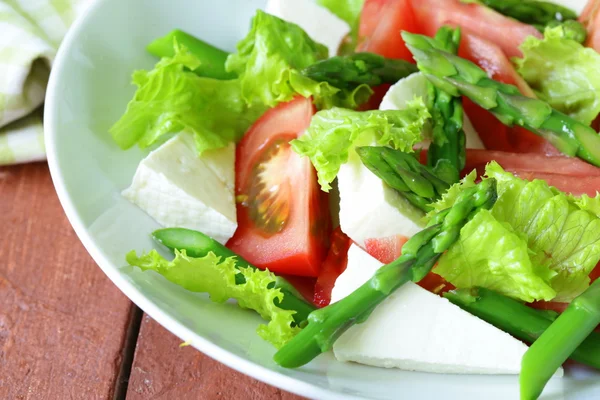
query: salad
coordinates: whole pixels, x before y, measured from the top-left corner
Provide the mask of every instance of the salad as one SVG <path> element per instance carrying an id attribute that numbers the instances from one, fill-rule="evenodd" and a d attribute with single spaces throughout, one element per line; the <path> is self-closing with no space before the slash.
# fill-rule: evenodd
<path id="1" fill-rule="evenodd" d="M 158 251 L 126 254 L 127 264 L 157 273 L 190 291 L 207 293 L 213 302 L 235 300 L 240 307 L 255 311 L 266 321 L 256 332 L 276 348 L 274 360 L 284 368 L 298 368 L 331 349 L 339 361 L 438 373 L 520 374 L 521 399 L 537 399 L 550 378 L 563 376 L 562 364 L 568 359 L 600 369 L 600 279 L 600 135 L 600 1 L 459 0 L 270 0 L 265 11 L 257 10 L 247 34 L 230 54 L 178 29 L 148 44 L 148 51 L 160 59 L 152 69 L 133 72 L 136 94 L 109 133 L 123 150 L 136 145 L 149 151 L 122 195 L 164 226 L 150 235 L 173 255 L 166 258 Z"/>

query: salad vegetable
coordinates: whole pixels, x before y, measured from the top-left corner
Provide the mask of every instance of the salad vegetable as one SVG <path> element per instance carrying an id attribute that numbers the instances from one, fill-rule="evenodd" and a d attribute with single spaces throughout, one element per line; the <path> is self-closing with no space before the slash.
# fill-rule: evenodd
<path id="1" fill-rule="evenodd" d="M 523 357 L 520 379 L 521 387 L 521 399 L 526 400 L 538 398 L 547 382 L 552 376 L 556 370 L 586 339 L 600 323 L 600 281 L 596 281 L 582 294 L 571 302 L 567 308 L 544 332 L 532 345 Z"/>
<path id="2" fill-rule="evenodd" d="M 520 339 L 527 342 L 534 342 L 548 329 L 558 316 L 556 312 L 541 310 L 536 310 L 520 302 L 485 288 L 474 288 L 451 291 L 443 294 L 448 300 L 484 320 Z M 569 355 L 573 360 L 600 369 L 600 333 L 593 332 Z"/>
<path id="3" fill-rule="evenodd" d="M 198 59 L 198 66 L 193 70 L 197 75 L 217 79 L 234 79 L 236 75 L 225 70 L 225 63 L 229 54 L 228 53 L 209 44 L 181 30 L 175 29 L 166 35 L 155 40 L 148 45 L 147 49 L 149 53 L 160 58 L 167 57 L 172 57 L 175 55 L 173 43 L 177 43 L 185 48 Z"/>
<path id="4" fill-rule="evenodd" d="M 403 37 L 417 60 L 419 69 L 425 73 L 433 84 L 455 96 L 464 95 L 483 108 L 490 111 L 503 123 L 510 126 L 514 124 L 524 127 L 548 140 L 558 149 L 569 156 L 577 156 L 597 166 L 600 165 L 600 137 L 593 129 L 554 109 L 541 100 L 524 97 L 515 86 L 505 84 L 489 79 L 484 71 L 469 61 L 436 49 L 425 36 L 404 32 Z"/>
<path id="5" fill-rule="evenodd" d="M 562 375 L 561 364 L 569 358 L 600 370 L 600 334 L 593 331 L 600 322 L 600 150 L 600 57 L 595 46 L 598 0 L 591 0 L 582 15 L 551 2 L 526 0 L 317 0 L 303 13 L 303 5 L 291 0 L 269 0 L 267 11 L 256 11 L 247 34 L 230 54 L 178 29 L 148 44 L 148 52 L 161 58 L 152 70 L 133 73 L 136 94 L 109 133 L 124 150 L 136 145 L 153 151 L 141 161 L 125 197 L 165 227 L 152 232 L 152 239 L 173 253 L 165 258 L 156 250 L 126 255 L 128 264 L 221 303 L 231 299 L 267 320 L 257 333 L 278 348 L 273 360 L 285 368 L 299 367 L 332 348 L 337 360 L 431 372 L 520 374 L 522 400 L 536 399 L 552 375 Z M 430 352 L 412 339 L 432 331 Z"/>
<path id="6" fill-rule="evenodd" d="M 257 270 L 257 267 L 251 264 L 220 243 L 206 235 L 200 232 L 183 228 L 166 228 L 157 230 L 152 233 L 154 240 L 170 249 L 175 253 L 184 251 L 189 257 L 200 258 L 207 257 L 209 253 L 213 254 L 222 259 L 228 259 L 235 258 L 235 266 L 238 270 L 243 269 Z M 272 289 L 279 289 L 282 295 L 281 298 L 275 299 L 275 305 L 285 310 L 295 311 L 293 317 L 296 324 L 300 326 L 305 322 L 309 313 L 315 309 L 313 305 L 307 302 L 297 290 L 285 278 L 276 275 L 272 285 Z M 235 275 L 235 284 L 245 284 L 246 280 L 244 273 L 239 273 Z"/>
<path id="7" fill-rule="evenodd" d="M 433 216 L 425 229 L 407 241 L 403 248 L 401 257 L 378 270 L 372 278 L 351 294 L 335 303 L 311 313 L 308 318 L 308 324 L 297 336 L 275 354 L 274 360 L 283 367 L 292 368 L 304 365 L 320 354 L 331 349 L 336 339 L 353 324 L 362 322 L 367 319 L 372 310 L 398 288 L 408 281 L 418 282 L 429 272 L 437 260 L 456 240 L 463 225 L 481 210 L 489 209 L 496 200 L 495 180 L 489 179 L 461 193 L 451 208 L 438 212 Z"/>
<path id="8" fill-rule="evenodd" d="M 376 110 L 361 112 L 340 108 L 335 108 L 318 112 L 312 119 L 306 133 L 298 139 L 291 142 L 293 149 L 300 155 L 309 157 L 318 174 L 321 187 L 325 192 L 331 189 L 330 183 L 335 179 L 341 165 L 348 161 L 349 153 L 357 146 L 374 144 L 389 145 L 403 151 L 412 151 L 412 146 L 422 140 L 423 129 L 430 116 L 426 106 L 422 99 L 418 98 L 408 104 L 407 108 L 403 110 L 388 110 L 384 111 Z"/>
<path id="9" fill-rule="evenodd" d="M 156 271 L 170 281 L 194 292 L 208 293 L 212 301 L 222 303 L 230 299 L 236 299 L 240 307 L 254 310 L 265 319 L 269 321 L 267 325 L 260 325 L 257 331 L 260 336 L 278 348 L 282 346 L 298 333 L 300 329 L 294 322 L 295 311 L 281 309 L 275 302 L 281 303 L 284 297 L 280 289 L 274 287 L 277 277 L 271 272 L 236 266 L 236 257 L 222 258 L 210 251 L 206 256 L 197 258 L 188 256 L 185 250 L 175 250 L 175 260 L 169 261 L 162 257 L 155 249 L 138 257 L 134 250 L 125 257 L 129 265 L 138 267 L 144 271 L 149 270 Z M 237 283 L 236 278 L 240 273 L 243 277 L 244 283 Z"/>

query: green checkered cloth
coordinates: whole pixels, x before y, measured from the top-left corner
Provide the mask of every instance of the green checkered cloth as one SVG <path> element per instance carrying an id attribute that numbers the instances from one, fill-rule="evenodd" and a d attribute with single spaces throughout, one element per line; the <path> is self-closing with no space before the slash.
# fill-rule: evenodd
<path id="1" fill-rule="evenodd" d="M 43 103 L 50 70 L 59 45 L 69 26 L 88 4 L 90 0 L 0 0 L 0 165 L 28 162 L 45 159 L 41 113 L 40 108 Z"/>

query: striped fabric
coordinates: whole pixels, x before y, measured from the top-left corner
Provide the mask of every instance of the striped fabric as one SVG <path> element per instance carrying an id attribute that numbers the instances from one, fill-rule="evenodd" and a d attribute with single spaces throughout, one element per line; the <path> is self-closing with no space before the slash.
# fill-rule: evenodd
<path id="1" fill-rule="evenodd" d="M 77 15 L 81 13 L 90 0 L 0 0 L 0 165 L 20 163 L 45 159 L 41 111 L 50 70 L 59 45 L 67 30 Z"/>

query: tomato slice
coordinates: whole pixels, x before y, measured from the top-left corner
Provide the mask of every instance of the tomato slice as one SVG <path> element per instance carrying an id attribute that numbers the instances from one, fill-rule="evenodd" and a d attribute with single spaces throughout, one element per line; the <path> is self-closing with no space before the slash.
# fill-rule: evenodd
<path id="1" fill-rule="evenodd" d="M 542 37 L 541 33 L 531 26 L 507 17 L 483 5 L 472 3 L 468 4 L 458 0 L 411 0 L 415 17 L 424 34 L 434 36 L 438 29 L 444 25 L 460 26 L 464 34 L 474 34 L 489 42 L 497 44 L 508 57 L 521 56 L 522 54 L 519 47 L 528 36 Z"/>
<path id="2" fill-rule="evenodd" d="M 346 268 L 348 259 L 347 255 L 351 244 L 350 238 L 345 235 L 338 226 L 333 232 L 331 238 L 331 246 L 322 267 L 314 287 L 314 304 L 320 307 L 326 306 L 330 303 L 332 290 L 337 279 Z"/>
<path id="3" fill-rule="evenodd" d="M 560 172 L 560 174 L 577 177 L 600 176 L 600 168 L 594 166 L 585 162 L 578 158 L 574 158 L 563 156 L 552 156 L 550 157 L 539 154 L 520 154 L 507 152 L 495 151 L 472 149 L 468 149 L 466 155 L 466 161 L 465 174 L 476 168 L 480 174 L 484 172 L 485 165 L 494 159 L 497 162 L 504 168 L 508 170 L 528 171 L 548 174 Z"/>
<path id="4" fill-rule="evenodd" d="M 586 41 L 586 46 L 591 47 L 600 53 L 600 0 L 589 0 L 586 6 L 579 17 L 579 21 L 586 27 L 588 35 Z"/>
<path id="5" fill-rule="evenodd" d="M 387 84 L 382 84 L 371 88 L 373 92 L 368 101 L 360 106 L 360 111 L 375 110 L 379 109 L 379 107 L 385 95 L 391 86 L 391 84 Z"/>
<path id="6" fill-rule="evenodd" d="M 360 18 L 359 33 L 359 38 L 360 42 L 356 51 L 371 52 L 390 58 L 403 59 L 414 63 L 412 55 L 406 46 L 400 35 L 401 31 L 417 32 L 417 27 L 410 2 L 410 0 L 366 0 L 363 7 Z"/>
<path id="7" fill-rule="evenodd" d="M 303 276 L 317 276 L 328 247 L 328 240 L 331 227 L 327 195 L 319 189 L 316 173 L 308 158 L 297 155 L 290 147 L 289 141 L 299 136 L 308 126 L 315 111 L 310 99 L 299 97 L 287 103 L 283 103 L 268 111 L 251 127 L 237 147 L 236 154 L 236 188 L 238 229 L 227 244 L 229 248 L 260 268 L 267 268 L 273 272 Z"/>

